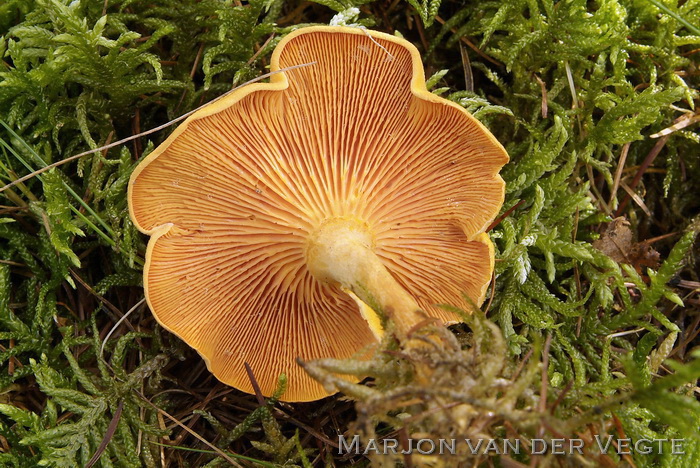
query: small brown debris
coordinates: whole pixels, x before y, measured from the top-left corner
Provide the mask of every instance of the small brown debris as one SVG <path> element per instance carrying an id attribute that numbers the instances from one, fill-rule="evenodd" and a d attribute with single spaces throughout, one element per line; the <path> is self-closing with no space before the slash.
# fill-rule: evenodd
<path id="1" fill-rule="evenodd" d="M 659 253 L 646 242 L 635 242 L 633 233 L 630 227 L 629 221 L 623 217 L 618 217 L 608 224 L 600 239 L 593 243 L 594 247 L 619 263 L 625 263 L 633 265 L 638 272 L 643 267 L 649 267 L 654 268 L 658 266 L 660 259 Z"/>

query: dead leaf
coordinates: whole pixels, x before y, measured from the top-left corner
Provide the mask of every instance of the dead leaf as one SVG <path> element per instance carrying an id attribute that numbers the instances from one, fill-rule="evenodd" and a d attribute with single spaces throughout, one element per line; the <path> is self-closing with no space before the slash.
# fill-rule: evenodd
<path id="1" fill-rule="evenodd" d="M 651 247 L 648 243 L 642 242 L 635 242 L 633 233 L 630 227 L 630 223 L 623 217 L 618 217 L 608 224 L 600 239 L 593 243 L 593 247 L 597 249 L 619 263 L 625 263 L 633 265 L 638 272 L 643 267 L 649 267 L 654 268 L 659 265 L 660 257 L 659 253 Z"/>

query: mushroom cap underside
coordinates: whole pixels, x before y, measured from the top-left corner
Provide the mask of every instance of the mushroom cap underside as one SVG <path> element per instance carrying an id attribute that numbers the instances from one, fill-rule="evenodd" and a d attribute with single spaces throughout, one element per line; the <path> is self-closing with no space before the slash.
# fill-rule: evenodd
<path id="1" fill-rule="evenodd" d="M 506 152 L 483 126 L 459 106 L 427 92 L 418 51 L 407 41 L 381 33 L 344 27 L 310 27 L 292 32 L 279 43 L 272 57 L 271 71 L 306 63 L 315 63 L 271 76 L 270 83 L 248 85 L 195 113 L 137 167 L 129 184 L 130 213 L 138 229 L 150 235 L 143 283 L 149 306 L 160 323 L 198 350 L 219 380 L 245 391 L 253 392 L 242 363 L 249 362 L 265 395 L 273 393 L 279 373 L 286 373 L 290 384 L 282 400 L 307 401 L 328 395 L 321 385 L 307 376 L 294 360 L 325 357 L 346 358 L 377 341 L 354 301 L 336 285 L 317 281 L 305 266 L 308 238 L 328 220 L 347 219 L 366 227 L 374 251 L 392 275 L 430 315 L 449 322 L 457 318 L 435 304 L 464 305 L 463 293 L 480 305 L 493 270 L 493 248 L 484 230 L 496 215 L 503 201 L 504 184 L 497 172 L 507 160 Z"/>

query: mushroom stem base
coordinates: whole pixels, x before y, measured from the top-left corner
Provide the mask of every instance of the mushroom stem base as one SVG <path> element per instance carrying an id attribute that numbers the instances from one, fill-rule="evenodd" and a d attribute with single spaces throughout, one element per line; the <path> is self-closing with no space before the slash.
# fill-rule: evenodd
<path id="1" fill-rule="evenodd" d="M 311 273 L 320 281 L 338 284 L 350 290 L 361 300 L 377 313 L 382 314 L 393 321 L 398 332 L 405 336 L 412 327 L 427 317 L 415 301 L 393 277 L 373 250 L 373 239 L 366 223 L 353 219 L 338 218 L 327 221 L 320 226 L 311 237 L 307 249 L 307 264 Z"/>

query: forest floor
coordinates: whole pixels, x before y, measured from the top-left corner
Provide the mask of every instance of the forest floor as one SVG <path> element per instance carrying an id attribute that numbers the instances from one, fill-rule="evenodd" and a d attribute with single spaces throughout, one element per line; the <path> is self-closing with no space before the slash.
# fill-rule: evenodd
<path id="1" fill-rule="evenodd" d="M 700 277 L 697 266 L 700 216 L 700 93 L 700 2 L 656 0 L 542 1 L 365 0 L 267 1 L 186 0 L 6 0 L 0 4 L 0 179 L 0 338 L 0 467 L 266 466 L 459 466 L 700 466 L 698 379 L 700 375 Z M 159 326 L 144 302 L 142 278 L 147 237 L 138 232 L 129 217 L 126 192 L 131 172 L 175 127 L 143 134 L 266 72 L 274 45 L 296 27 L 333 21 L 400 35 L 416 45 L 422 55 L 431 90 L 467 109 L 497 137 L 512 158 L 501 173 L 506 183 L 505 205 L 488 232 L 496 248 L 495 274 L 484 306 L 449 331 L 428 331 L 440 344 L 431 355 L 394 352 L 391 338 L 365 368 L 373 383 L 312 403 L 289 404 L 242 393 L 215 380 L 197 353 Z M 456 455 L 338 454 L 338 435 L 402 439 L 522 439 L 524 448 L 519 454 L 470 454 L 464 446 Z M 668 441 L 648 453 L 601 453 L 591 441 L 609 435 L 622 439 L 683 439 L 683 455 L 674 454 Z M 584 455 L 531 454 L 532 439 L 575 438 L 587 442 Z M 436 364 L 431 382 L 415 377 L 426 360 Z M 312 362 L 310 370 L 320 379 L 332 379 L 327 365 Z M 79 157 L 70 157 L 137 135 L 131 141 Z"/>

